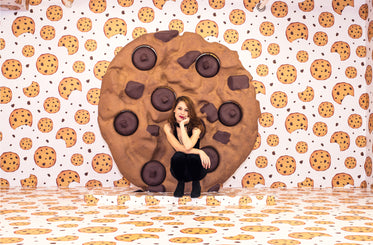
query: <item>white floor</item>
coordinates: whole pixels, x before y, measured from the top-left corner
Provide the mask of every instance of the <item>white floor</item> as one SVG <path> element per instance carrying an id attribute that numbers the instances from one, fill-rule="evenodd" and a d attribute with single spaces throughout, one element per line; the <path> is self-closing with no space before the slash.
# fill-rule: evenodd
<path id="1" fill-rule="evenodd" d="M 179 199 L 175 198 L 169 193 L 135 193 L 131 188 L 105 188 L 90 190 L 83 188 L 70 188 L 66 189 L 48 188 L 27 189 L 11 188 L 0 190 L 0 244 L 155 244 L 172 244 L 183 243 L 206 244 L 333 244 L 373 244 L 373 190 L 356 188 L 344 189 L 226 189 L 216 193 L 205 193 L 198 199 L 192 199 L 187 196 Z"/>

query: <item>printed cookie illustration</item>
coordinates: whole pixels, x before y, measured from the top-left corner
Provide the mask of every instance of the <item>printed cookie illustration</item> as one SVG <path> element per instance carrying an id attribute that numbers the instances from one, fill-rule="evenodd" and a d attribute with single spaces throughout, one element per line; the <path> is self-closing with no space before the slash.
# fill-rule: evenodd
<path id="1" fill-rule="evenodd" d="M 75 130 L 72 128 L 65 127 L 60 129 L 59 129 L 56 135 L 56 139 L 60 139 L 64 140 L 67 148 L 71 147 L 75 145 L 77 140 L 77 136 Z"/>
<path id="2" fill-rule="evenodd" d="M 6 87 L 0 87 L 0 104 L 5 104 L 9 103 L 12 99 L 12 90 L 10 88 Z"/>
<path id="3" fill-rule="evenodd" d="M 246 20 L 246 16 L 244 11 L 239 9 L 235 9 L 231 11 L 229 17 L 231 23 L 235 25 L 240 25 L 244 24 Z"/>
<path id="4" fill-rule="evenodd" d="M 80 18 L 77 22 L 77 27 L 79 31 L 84 32 L 89 32 L 92 28 L 92 21 L 91 19 L 86 17 L 84 17 Z"/>
<path id="5" fill-rule="evenodd" d="M 263 176 L 259 173 L 251 172 L 253 173 L 248 173 L 243 177 L 241 182 L 242 186 L 242 187 L 249 188 L 254 187 L 259 184 L 264 185 L 265 185 L 265 180 Z"/>
<path id="6" fill-rule="evenodd" d="M 306 178 L 303 182 L 300 182 L 296 185 L 300 188 L 305 187 L 314 187 L 314 181 L 310 178 Z"/>
<path id="7" fill-rule="evenodd" d="M 339 173 L 334 176 L 332 180 L 332 187 L 343 187 L 347 185 L 351 185 L 354 186 L 354 180 L 351 175 L 344 173 Z"/>
<path id="8" fill-rule="evenodd" d="M 109 155 L 104 153 L 100 153 L 100 154 L 95 155 L 93 159 L 92 160 L 92 167 L 96 173 L 109 173 L 113 166 L 112 158 Z"/>
<path id="9" fill-rule="evenodd" d="M 290 175 L 294 173 L 296 169 L 296 162 L 294 158 L 290 156 L 286 155 L 285 156 L 281 156 L 276 162 L 276 166 L 277 172 L 281 174 L 282 175 Z"/>
<path id="10" fill-rule="evenodd" d="M 310 69 L 312 77 L 318 80 L 324 80 L 328 79 L 331 75 L 332 71 L 332 67 L 329 61 L 321 59 L 317 59 L 319 60 L 315 60 L 311 65 L 311 69 Z"/>
<path id="11" fill-rule="evenodd" d="M 283 1 L 276 1 L 272 4 L 271 9 L 271 11 L 272 15 L 278 18 L 282 18 L 286 16 L 288 13 L 288 5 Z"/>
<path id="12" fill-rule="evenodd" d="M 356 158 L 352 157 L 347 157 L 345 160 L 344 165 L 345 163 L 346 168 L 351 169 L 355 168 L 357 164 L 357 162 Z"/>
<path id="13" fill-rule="evenodd" d="M 323 102 L 319 105 L 318 110 L 318 111 L 320 115 L 321 116 L 325 118 L 328 118 L 334 115 L 334 105 L 332 103 L 328 102 Z"/>
<path id="14" fill-rule="evenodd" d="M 253 39 L 248 39 L 244 41 L 242 45 L 241 50 L 248 50 L 251 54 L 251 56 L 253 59 L 258 57 L 261 55 L 262 51 L 262 45 L 259 40 Z"/>
<path id="15" fill-rule="evenodd" d="M 178 19 L 173 19 L 175 20 L 171 20 L 168 27 L 169 27 L 169 30 L 175 30 L 179 32 L 180 33 L 182 33 L 184 30 L 184 25 L 183 21 Z M 144 35 L 146 33 L 145 31 Z"/>
<path id="16" fill-rule="evenodd" d="M 274 24 L 271 22 L 266 21 L 266 22 L 261 23 L 260 28 L 260 33 L 264 36 L 270 36 L 274 34 L 275 30 Z"/>
<path id="17" fill-rule="evenodd" d="M 224 7 L 225 5 L 225 0 L 209 0 L 209 4 L 211 8 L 216 9 L 220 9 Z"/>
<path id="18" fill-rule="evenodd" d="M 271 96 L 271 104 L 276 108 L 282 108 L 286 106 L 288 102 L 288 99 L 287 94 L 281 91 L 276 91 L 278 92 L 274 92 Z"/>
<path id="19" fill-rule="evenodd" d="M 25 137 L 26 138 L 22 138 L 20 141 L 20 148 L 24 150 L 28 150 L 32 148 L 32 139 Z"/>
<path id="20" fill-rule="evenodd" d="M 23 88 L 23 93 L 26 95 L 24 96 L 31 97 L 36 97 L 40 92 L 40 87 L 38 83 L 34 81 L 30 84 L 30 86 Z"/>
<path id="21" fill-rule="evenodd" d="M 22 50 L 22 54 L 26 57 L 32 57 L 34 55 L 35 51 L 35 50 L 34 46 L 30 45 L 25 45 Z"/>
<path id="22" fill-rule="evenodd" d="M 82 85 L 78 78 L 69 77 L 61 80 L 61 81 L 59 84 L 58 90 L 61 97 L 67 100 L 71 93 L 76 90 L 81 91 L 82 91 Z"/>
<path id="23" fill-rule="evenodd" d="M 143 189 L 153 191 L 172 191 L 175 187 L 176 181 L 169 172 L 171 158 L 175 150 L 170 146 L 163 131 L 163 126 L 166 122 L 176 97 L 183 95 L 189 96 L 195 104 L 197 115 L 202 119 L 207 131 L 201 139 L 201 149 L 205 151 L 212 161 L 212 165 L 207 175 L 201 182 L 202 191 L 217 190 L 234 172 L 247 157 L 253 148 L 257 137 L 257 120 L 260 114 L 259 102 L 255 99 L 256 94 L 251 75 L 242 65 L 237 54 L 219 43 L 208 43 L 199 34 L 186 32 L 182 36 L 175 30 L 145 34 L 134 40 L 122 49 L 111 62 L 103 78 L 98 109 L 98 120 L 102 136 L 108 144 L 114 160 L 123 176 L 131 183 Z M 106 161 L 92 161 L 93 168 L 98 172 L 107 171 Z M 186 185 L 186 191 L 190 191 L 192 186 Z"/>
<path id="24" fill-rule="evenodd" d="M 42 168 L 48 168 L 52 167 L 56 163 L 57 157 L 56 151 L 52 148 L 47 146 L 42 146 L 37 149 L 34 154 L 34 158 L 35 164 Z"/>
<path id="25" fill-rule="evenodd" d="M 319 16 L 318 20 L 320 25 L 323 27 L 328 28 L 334 25 L 335 19 L 334 20 L 334 15 L 332 13 L 328 12 L 322 12 Z"/>
<path id="26" fill-rule="evenodd" d="M 5 152 L 1 155 L 0 160 L 1 160 L 0 164 L 0 167 L 3 171 L 8 172 L 13 172 L 17 170 L 20 166 L 20 159 L 18 154 L 13 152 Z"/>
<path id="27" fill-rule="evenodd" d="M 308 86 L 307 87 L 304 91 L 298 93 L 298 97 L 301 101 L 305 102 L 309 102 L 313 100 L 314 96 L 314 91 L 312 87 Z"/>
<path id="28" fill-rule="evenodd" d="M 34 34 L 35 30 L 35 23 L 33 19 L 29 17 L 25 16 L 20 16 L 22 17 L 18 17 L 13 21 L 12 26 L 12 30 L 13 34 L 17 37 L 21 35 L 22 34 L 27 33 Z"/>
<path id="29" fill-rule="evenodd" d="M 217 23 L 211 20 L 202 20 L 197 24 L 195 32 L 204 38 L 210 36 L 218 37 L 219 31 Z"/>
<path id="30" fill-rule="evenodd" d="M 323 32 L 319 31 L 321 32 L 316 32 L 314 35 L 313 39 L 314 43 L 318 46 L 325 46 L 328 42 L 328 37 L 327 33 Z"/>
<path id="31" fill-rule="evenodd" d="M 304 24 L 299 22 L 295 22 L 290 24 L 289 24 L 286 30 L 286 36 L 288 41 L 291 42 L 292 42 L 298 39 L 303 39 L 308 40 L 308 27 Z"/>
<path id="32" fill-rule="evenodd" d="M 182 12 L 187 15 L 194 15 L 198 10 L 198 2 L 195 0 L 183 0 L 181 3 L 180 7 Z"/>
<path id="33" fill-rule="evenodd" d="M 53 121 L 49 118 L 41 118 L 38 123 L 38 128 L 40 132 L 47 133 L 53 130 Z"/>
<path id="34" fill-rule="evenodd" d="M 344 83 L 339 83 L 334 86 L 333 89 L 332 94 L 334 101 L 338 103 L 339 104 L 341 104 L 344 98 L 348 95 L 354 96 L 354 89 L 352 85 L 348 83 L 346 83 L 342 82 Z"/>
<path id="35" fill-rule="evenodd" d="M 52 54 L 43 54 L 37 59 L 36 64 L 38 72 L 42 74 L 43 75 L 51 75 L 57 72 L 58 68 L 58 60 L 56 56 Z"/>
<path id="36" fill-rule="evenodd" d="M 310 159 L 309 161 L 312 168 L 317 171 L 323 171 L 328 170 L 331 164 L 331 158 L 330 154 L 326 151 L 322 150 L 316 150 L 311 154 Z"/>
<path id="37" fill-rule="evenodd" d="M 358 39 L 361 38 L 361 37 L 363 33 L 362 27 L 361 26 L 356 24 L 353 24 L 349 26 L 348 31 L 349 36 L 354 39 Z"/>
<path id="38" fill-rule="evenodd" d="M 238 31 L 237 31 L 233 29 L 229 29 L 224 32 L 224 39 L 227 43 L 232 44 L 236 43 L 237 41 L 238 43 L 239 35 Z"/>
<path id="39" fill-rule="evenodd" d="M 64 47 L 68 50 L 68 54 L 70 55 L 74 54 L 78 51 L 79 47 L 79 43 L 78 39 L 74 36 L 70 35 L 65 35 L 60 38 L 58 44 L 59 47 Z"/>
<path id="40" fill-rule="evenodd" d="M 277 71 L 277 78 L 281 83 L 285 84 L 289 84 L 294 83 L 297 77 L 297 72 L 296 68 L 293 65 L 287 64 L 280 66 Z"/>
<path id="41" fill-rule="evenodd" d="M 31 127 L 33 122 L 33 118 L 32 114 L 29 110 L 21 108 L 17 109 L 16 109 L 10 114 L 9 119 L 9 123 L 12 128 L 15 129 L 23 125 L 26 125 Z"/>
<path id="42" fill-rule="evenodd" d="M 299 2 L 298 4 L 299 8 L 303 11 L 305 12 L 309 12 L 313 10 L 314 8 L 314 0 L 306 0 L 302 2 Z"/>
<path id="43" fill-rule="evenodd" d="M 348 149 L 350 145 L 350 138 L 348 134 L 348 133 L 340 131 L 336 132 L 331 136 L 330 143 L 337 143 L 339 146 L 341 151 L 344 151 Z"/>
<path id="44" fill-rule="evenodd" d="M 243 5 L 244 3 L 245 8 L 251 12 L 253 12 L 254 8 L 256 7 L 259 2 L 260 4 L 260 0 L 243 0 Z"/>
<path id="45" fill-rule="evenodd" d="M 339 42 L 335 42 L 332 46 L 330 52 L 335 52 L 339 54 L 340 56 L 341 61 L 347 60 L 350 56 L 350 47 L 348 43 L 341 41 L 337 41 Z"/>
<path id="46" fill-rule="evenodd" d="M 104 33 L 107 38 L 111 38 L 111 37 L 119 34 L 125 36 L 127 32 L 127 26 L 126 22 L 122 19 L 118 18 L 111 18 L 105 22 L 104 29 Z"/>
<path id="47" fill-rule="evenodd" d="M 47 25 L 45 26 L 43 26 L 40 31 L 40 35 L 42 39 L 47 40 L 51 40 L 55 38 L 56 32 L 55 28 L 53 26 Z"/>
<path id="48" fill-rule="evenodd" d="M 8 79 L 16 79 L 20 77 L 22 73 L 22 66 L 21 62 L 15 59 L 8 59 L 7 61 L 6 59 L 2 65 L 1 70 L 4 77 Z"/>
<path id="49" fill-rule="evenodd" d="M 372 174 L 372 159 L 369 157 L 367 157 L 365 162 L 364 167 L 366 175 L 367 176 L 371 176 Z"/>
<path id="50" fill-rule="evenodd" d="M 62 19 L 63 15 L 63 11 L 61 7 L 57 5 L 53 5 L 47 8 L 46 14 L 47 18 L 51 21 L 58 21 Z"/>
<path id="51" fill-rule="evenodd" d="M 313 127 L 313 133 L 317 136 L 321 137 L 326 135 L 328 131 L 328 127 L 326 123 L 322 122 L 316 122 Z"/>
<path id="52" fill-rule="evenodd" d="M 80 177 L 78 173 L 74 171 L 70 170 L 64 170 L 57 176 L 56 181 L 58 187 L 68 187 L 70 183 L 75 182 L 80 183 Z"/>
<path id="53" fill-rule="evenodd" d="M 271 43 L 270 45 L 269 43 L 267 50 L 270 55 L 278 55 L 280 52 L 280 46 L 276 43 Z"/>
<path id="54" fill-rule="evenodd" d="M 333 10 L 340 15 L 341 15 L 343 10 L 344 10 L 345 7 L 349 6 L 353 7 L 354 5 L 354 0 L 333 0 L 332 3 Z"/>
<path id="55" fill-rule="evenodd" d="M 286 119 L 285 124 L 286 130 L 290 133 L 294 132 L 296 130 L 300 129 L 307 130 L 308 126 L 308 121 L 307 117 L 303 114 L 299 113 L 291 113 Z"/>
<path id="56" fill-rule="evenodd" d="M 37 181 L 37 177 L 34 175 L 30 174 L 29 178 L 23 179 L 21 181 L 21 186 L 25 188 L 32 188 L 36 187 L 38 182 Z"/>

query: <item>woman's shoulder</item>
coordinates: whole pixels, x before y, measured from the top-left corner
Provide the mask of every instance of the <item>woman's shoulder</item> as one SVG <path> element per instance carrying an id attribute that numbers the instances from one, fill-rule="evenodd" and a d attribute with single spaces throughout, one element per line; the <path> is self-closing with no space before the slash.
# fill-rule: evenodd
<path id="1" fill-rule="evenodd" d="M 201 129 L 198 127 L 194 127 L 192 130 L 193 133 L 201 133 Z"/>
<path id="2" fill-rule="evenodd" d="M 169 122 L 166 122 L 163 127 L 164 130 L 170 130 L 171 128 L 171 126 Z"/>

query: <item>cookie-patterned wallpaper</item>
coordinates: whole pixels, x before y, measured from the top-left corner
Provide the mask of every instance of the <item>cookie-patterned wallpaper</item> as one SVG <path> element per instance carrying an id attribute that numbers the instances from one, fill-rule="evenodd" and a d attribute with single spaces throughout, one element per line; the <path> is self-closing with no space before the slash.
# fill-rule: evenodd
<path id="1" fill-rule="evenodd" d="M 259 0 L 211 0 L 207 1 L 187 0 L 168 1 L 156 0 L 104 0 L 74 1 L 71 8 L 64 5 L 62 1 L 30 0 L 28 11 L 2 11 L 0 18 L 0 63 L 1 67 L 0 84 L 0 150 L 0 186 L 126 186 L 130 184 L 119 172 L 108 148 L 99 131 L 97 120 L 97 107 L 100 96 L 101 80 L 110 62 L 122 47 L 143 34 L 163 30 L 174 30 L 198 33 L 210 42 L 218 42 L 237 52 L 245 68 L 251 73 L 262 113 L 259 119 L 259 132 L 254 149 L 231 178 L 225 183 L 223 187 L 294 187 L 309 186 L 316 187 L 373 186 L 372 165 L 372 143 L 373 117 L 371 112 L 372 84 L 372 48 L 373 26 L 372 1 L 354 0 L 311 0 L 269 1 L 263 13 L 255 8 Z"/>

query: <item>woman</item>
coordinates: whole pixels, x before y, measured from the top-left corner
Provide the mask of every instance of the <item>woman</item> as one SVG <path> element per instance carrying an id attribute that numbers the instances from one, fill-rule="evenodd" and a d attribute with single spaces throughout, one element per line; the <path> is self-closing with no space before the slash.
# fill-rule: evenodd
<path id="1" fill-rule="evenodd" d="M 174 192 L 174 197 L 182 197 L 184 194 L 184 190 L 185 182 L 192 181 L 192 188 L 191 197 L 196 198 L 200 196 L 201 192 L 200 180 L 206 176 L 207 170 L 210 166 L 210 159 L 205 152 L 199 149 L 200 137 L 204 132 L 204 126 L 196 114 L 192 100 L 189 97 L 183 96 L 177 98 L 172 108 L 172 112 L 167 122 L 164 126 L 164 131 L 167 137 L 167 139 L 176 152 L 171 159 L 170 173 L 179 181 Z"/>

